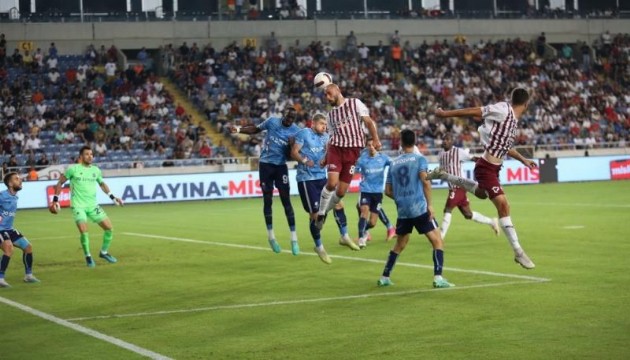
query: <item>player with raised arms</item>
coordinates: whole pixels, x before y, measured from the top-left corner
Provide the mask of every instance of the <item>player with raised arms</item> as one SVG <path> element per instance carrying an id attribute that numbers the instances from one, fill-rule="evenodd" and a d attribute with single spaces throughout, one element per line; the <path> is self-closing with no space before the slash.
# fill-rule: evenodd
<path id="1" fill-rule="evenodd" d="M 529 92 L 523 88 L 515 88 L 511 93 L 510 100 L 484 106 L 452 110 L 439 109 L 434 113 L 439 118 L 460 117 L 475 117 L 485 120 L 478 130 L 485 149 L 483 156 L 477 160 L 474 169 L 474 176 L 476 181 L 447 173 L 444 169 L 438 168 L 429 174 L 429 179 L 440 179 L 445 180 L 454 185 L 459 186 L 481 199 L 489 198 L 497 209 L 500 224 L 514 252 L 514 261 L 526 269 L 532 269 L 536 267 L 522 248 L 510 215 L 510 206 L 499 181 L 499 173 L 503 162 L 503 158 L 507 155 L 519 161 L 524 165 L 531 169 L 537 166 L 535 162 L 525 158 L 513 148 L 519 117 L 526 111 L 530 98 Z"/>
<path id="2" fill-rule="evenodd" d="M 326 154 L 326 164 L 328 168 L 328 179 L 320 198 L 320 205 L 316 226 L 321 229 L 328 211 L 334 208 L 337 203 L 345 196 L 354 174 L 355 165 L 361 151 L 365 146 L 365 136 L 361 125 L 365 125 L 373 142 L 373 146 L 377 151 L 381 149 L 381 145 L 374 121 L 370 117 L 368 108 L 362 101 L 356 98 L 345 98 L 336 84 L 330 84 L 325 89 L 325 96 L 332 108 L 328 113 L 328 124 L 331 135 Z M 361 249 L 353 242 L 347 245 L 355 250 Z"/>
<path id="3" fill-rule="evenodd" d="M 466 190 L 458 186 L 449 183 L 449 191 L 444 209 L 444 213 L 441 228 L 441 236 L 444 241 L 451 222 L 452 215 L 452 211 L 456 206 L 465 218 L 481 224 L 489 225 L 495 234 L 499 234 L 498 218 L 490 218 L 476 211 L 471 210 L 469 201 L 466 194 Z M 448 173 L 460 177 L 462 176 L 461 167 L 462 161 L 474 160 L 478 158 L 471 156 L 469 152 L 453 145 L 453 136 L 450 134 L 446 134 L 443 139 L 443 150 L 438 154 L 439 162 L 439 167 Z"/>
<path id="4" fill-rule="evenodd" d="M 290 200 L 290 187 L 287 163 L 287 158 L 290 153 L 290 142 L 300 129 L 294 122 L 297 117 L 297 111 L 292 105 L 284 110 L 283 117 L 270 117 L 258 125 L 230 126 L 231 133 L 256 134 L 267 130 L 262 148 L 259 164 L 259 177 L 261 189 L 263 193 L 263 211 L 268 237 L 268 242 L 272 250 L 276 253 L 281 253 L 281 248 L 276 239 L 273 227 L 272 206 L 274 185 L 278 190 L 290 230 L 292 255 L 299 255 L 299 248 L 295 222 L 294 210 Z"/>

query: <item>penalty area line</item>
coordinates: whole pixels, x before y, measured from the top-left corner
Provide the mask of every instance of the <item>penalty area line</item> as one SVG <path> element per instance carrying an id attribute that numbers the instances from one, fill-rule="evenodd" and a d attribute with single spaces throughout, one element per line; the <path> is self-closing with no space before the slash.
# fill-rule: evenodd
<path id="1" fill-rule="evenodd" d="M 16 308 L 27 313 L 52 322 L 56 324 L 95 338 L 99 340 L 104 341 L 119 347 L 152 359 L 167 360 L 171 360 L 173 359 L 163 355 L 116 338 L 88 328 L 57 317 L 14 301 L 5 298 L 0 296 L 0 302 L 12 307 Z"/>
<path id="2" fill-rule="evenodd" d="M 158 239 L 181 242 L 228 247 L 264 251 L 271 251 L 269 247 L 264 247 L 249 245 L 238 244 L 207 241 L 185 238 L 127 232 L 123 232 L 122 234 L 131 236 Z M 501 273 L 488 271 L 463 269 L 448 267 L 444 267 L 444 271 L 456 272 L 507 278 L 526 280 L 543 282 L 552 280 L 547 278 L 532 276 Z M 338 255 L 328 255 L 332 258 L 363 262 L 383 264 L 384 260 Z M 433 269 L 433 265 L 427 265 L 401 262 L 397 262 L 395 266 L 401 266 L 428 269 Z M 317 253 L 304 252 L 299 255 L 317 256 Z M 284 253 L 291 253 L 291 251 L 283 250 Z"/>
<path id="3" fill-rule="evenodd" d="M 327 302 L 358 299 L 363 299 L 375 297 L 398 296 L 410 295 L 430 292 L 451 291 L 471 289 L 496 287 L 521 284 L 536 283 L 542 283 L 546 281 L 528 280 L 522 281 L 514 281 L 463 286 L 456 286 L 448 288 L 438 289 L 425 289 L 361 294 L 332 297 L 315 298 L 305 299 L 284 300 L 256 303 L 243 304 L 223 305 L 186 309 L 165 310 L 161 311 L 106 315 L 86 317 L 80 317 L 68 319 L 66 321 L 82 321 L 106 319 L 136 317 L 156 316 L 221 310 L 229 310 L 247 308 L 265 307 L 283 305 L 291 305 L 311 303 Z"/>

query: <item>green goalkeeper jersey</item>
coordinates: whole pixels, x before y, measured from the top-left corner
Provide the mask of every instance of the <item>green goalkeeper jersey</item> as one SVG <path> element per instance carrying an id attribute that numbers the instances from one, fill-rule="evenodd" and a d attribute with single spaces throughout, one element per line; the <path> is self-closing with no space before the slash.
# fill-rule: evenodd
<path id="1" fill-rule="evenodd" d="M 97 185 L 103 184 L 102 172 L 96 165 L 85 166 L 81 164 L 76 164 L 68 167 L 65 172 L 65 177 L 70 181 L 71 193 L 71 205 L 75 208 L 88 208 L 97 206 Z"/>

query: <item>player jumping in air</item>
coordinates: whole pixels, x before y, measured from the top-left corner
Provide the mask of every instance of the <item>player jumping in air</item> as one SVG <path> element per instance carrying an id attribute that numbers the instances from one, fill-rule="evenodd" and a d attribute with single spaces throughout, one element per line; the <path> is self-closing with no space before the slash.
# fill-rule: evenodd
<path id="1" fill-rule="evenodd" d="M 330 264 L 332 261 L 326 252 L 321 240 L 320 230 L 315 225 L 321 192 L 326 183 L 326 169 L 322 165 L 329 136 L 326 132 L 326 116 L 319 113 L 314 115 L 311 128 L 302 129 L 295 137 L 295 142 L 292 147 L 291 155 L 298 163 L 296 178 L 300 195 L 304 209 L 310 214 L 310 231 L 315 243 L 315 251 L 324 263 Z M 334 209 L 335 218 L 338 224 L 341 235 L 340 244 L 347 246 L 353 241 L 348 234 L 345 212 L 341 201 Z"/>
<path id="2" fill-rule="evenodd" d="M 444 210 L 444 214 L 441 226 L 441 234 L 443 241 L 448 231 L 451 220 L 452 211 L 456 206 L 465 218 L 481 224 L 489 225 L 497 236 L 499 232 L 498 218 L 489 218 L 478 212 L 471 210 L 465 189 L 449 183 L 449 191 Z M 443 140 L 443 150 L 439 154 L 439 167 L 449 174 L 461 177 L 461 162 L 469 160 L 477 160 L 463 149 L 453 145 L 453 138 L 451 134 L 446 134 Z"/>
<path id="3" fill-rule="evenodd" d="M 290 199 L 290 188 L 287 164 L 287 158 L 290 151 L 290 140 L 301 130 L 294 122 L 297 116 L 297 110 L 292 106 L 285 109 L 283 118 L 271 117 L 258 125 L 234 126 L 230 128 L 231 133 L 257 134 L 263 131 L 267 131 L 261 153 L 259 165 L 259 176 L 263 197 L 263 210 L 268 236 L 268 241 L 271 248 L 275 253 L 281 253 L 281 248 L 276 239 L 273 228 L 272 207 L 274 186 L 278 189 L 280 198 L 288 221 L 291 235 L 291 247 L 293 255 L 299 255 L 299 250 L 294 211 Z"/>
<path id="4" fill-rule="evenodd" d="M 484 121 L 478 130 L 485 147 L 485 151 L 482 157 L 477 160 L 474 170 L 475 181 L 450 174 L 442 169 L 438 168 L 429 174 L 429 178 L 445 180 L 454 185 L 462 187 L 481 199 L 489 198 L 498 210 L 499 222 L 514 252 L 514 260 L 523 267 L 531 270 L 536 267 L 522 248 L 510 216 L 510 209 L 509 204 L 499 180 L 499 173 L 506 155 L 518 160 L 528 168 L 534 168 L 538 165 L 533 161 L 527 159 L 512 148 L 514 141 L 519 118 L 526 110 L 529 102 L 530 96 L 527 90 L 522 88 L 515 88 L 511 94 L 511 100 L 485 106 L 446 111 L 441 109 L 437 110 L 435 114 L 439 118 L 458 117 L 481 117 Z"/>

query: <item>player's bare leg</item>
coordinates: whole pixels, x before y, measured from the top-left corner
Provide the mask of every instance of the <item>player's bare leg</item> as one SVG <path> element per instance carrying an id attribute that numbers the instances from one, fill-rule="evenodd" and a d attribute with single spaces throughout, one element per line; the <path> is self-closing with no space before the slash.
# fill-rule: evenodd
<path id="1" fill-rule="evenodd" d="M 531 269 L 535 268 L 535 264 L 531 261 L 522 248 L 519 242 L 517 234 L 509 213 L 509 204 L 505 195 L 499 195 L 492 199 L 491 200 L 497 209 L 499 218 L 499 223 L 505 234 L 514 252 L 515 256 L 514 260 L 524 268 L 527 269 Z"/>

